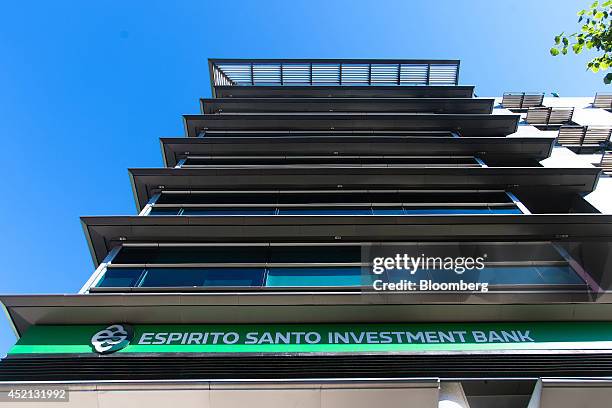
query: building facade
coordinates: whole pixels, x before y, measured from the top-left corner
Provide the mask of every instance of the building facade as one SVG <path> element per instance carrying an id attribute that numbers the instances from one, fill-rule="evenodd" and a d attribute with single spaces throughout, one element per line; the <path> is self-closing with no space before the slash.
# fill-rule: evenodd
<path id="1" fill-rule="evenodd" d="M 602 93 L 590 98 L 566 98 L 535 93 L 508 93 L 498 98 L 474 97 L 474 87 L 459 85 L 459 60 L 219 60 L 209 60 L 212 98 L 201 99 L 201 114 L 184 116 L 186 137 L 160 139 L 165 168 L 129 169 L 138 215 L 81 218 L 95 268 L 78 295 L 7 295 L 0 298 L 19 340 L 0 363 L 0 390 L 37 387 L 68 392 L 72 406 L 137 406 L 232 407 L 240 405 L 269 408 L 291 405 L 307 407 L 437 407 L 443 403 L 466 407 L 600 407 L 612 399 L 612 259 L 612 180 L 608 175 L 612 98 Z M 0 405 L 13 403 L 3 396 Z"/>

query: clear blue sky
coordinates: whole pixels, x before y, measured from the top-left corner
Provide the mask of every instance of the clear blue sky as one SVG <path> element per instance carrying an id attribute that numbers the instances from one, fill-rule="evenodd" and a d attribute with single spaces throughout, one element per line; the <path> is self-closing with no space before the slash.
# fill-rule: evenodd
<path id="1" fill-rule="evenodd" d="M 538 90 L 569 96 L 590 95 L 605 89 L 600 75 L 584 72 L 585 57 L 551 57 L 548 53 L 554 34 L 576 28 L 576 11 L 589 2 L 573 0 L 483 1 L 456 0 L 292 1 L 66 1 L 4 2 L 0 16 L 0 134 L 4 153 L 0 225 L 1 293 L 75 293 L 94 270 L 78 216 L 136 214 L 126 168 L 131 167 L 157 167 L 162 165 L 158 137 L 183 136 L 181 113 L 198 113 L 198 98 L 210 95 L 206 57 L 369 58 L 461 58 L 461 84 L 475 84 L 477 95 L 498 95 L 505 91 Z M 0 354 L 4 354 L 15 340 L 5 317 L 0 316 Z"/>

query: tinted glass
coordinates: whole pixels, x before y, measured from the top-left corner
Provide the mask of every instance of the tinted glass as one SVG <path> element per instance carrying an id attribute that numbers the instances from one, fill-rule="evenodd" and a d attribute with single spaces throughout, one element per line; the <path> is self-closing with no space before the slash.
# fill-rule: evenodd
<path id="1" fill-rule="evenodd" d="M 247 193 L 216 192 L 214 193 L 194 193 L 188 194 L 170 193 L 162 194 L 156 203 L 163 204 L 269 204 L 277 204 L 278 192 L 269 193 L 265 192 Z"/>
<path id="2" fill-rule="evenodd" d="M 401 208 L 397 207 L 393 208 L 394 207 L 385 207 L 383 208 L 373 208 L 372 212 L 374 216 L 375 215 L 405 215 L 405 211 Z"/>
<path id="3" fill-rule="evenodd" d="M 177 208 L 184 204 L 264 204 L 273 209 L 278 204 L 319 204 L 323 205 L 329 203 L 385 203 L 389 204 L 416 203 L 455 203 L 460 207 L 462 203 L 510 203 L 511 200 L 505 192 L 455 192 L 451 190 L 443 192 L 421 192 L 417 191 L 399 192 L 372 191 L 368 192 L 341 192 L 337 191 L 317 192 L 293 192 L 289 191 L 277 192 L 258 192 L 236 193 L 227 192 L 195 193 L 188 194 L 178 193 L 163 193 L 158 200 L 156 204 L 174 204 Z M 156 209 L 158 213 L 173 210 L 167 209 Z"/>
<path id="4" fill-rule="evenodd" d="M 485 282 L 491 285 L 549 285 L 553 284 L 558 285 L 569 284 L 580 285 L 585 283 L 570 266 L 509 266 L 507 267 L 487 267 L 480 271 L 474 270 L 470 271 L 466 271 L 462 274 L 458 274 L 452 271 L 438 270 L 431 270 L 422 272 L 427 274 L 427 278 L 421 279 L 430 279 L 435 282 L 457 282 L 461 280 L 468 282 Z"/>
<path id="5" fill-rule="evenodd" d="M 310 246 L 290 247 L 286 247 L 272 246 L 269 248 L 270 252 L 269 262 L 274 263 L 336 263 L 357 262 L 361 262 L 361 248 L 358 246 L 324 246 L 308 245 Z"/>
<path id="6" fill-rule="evenodd" d="M 96 286 L 99 287 L 131 287 L 135 286 L 143 272 L 143 269 L 139 268 L 109 268 Z"/>
<path id="7" fill-rule="evenodd" d="M 444 215 L 467 214 L 521 214 L 521 211 L 517 208 L 489 209 L 491 208 L 476 208 L 472 207 L 468 208 L 415 208 L 406 207 L 404 210 L 405 215 L 424 215 L 433 214 Z"/>
<path id="8" fill-rule="evenodd" d="M 152 268 L 147 270 L 139 287 L 196 287 L 219 286 L 262 286 L 265 270 L 262 268 Z"/>
<path id="9" fill-rule="evenodd" d="M 523 214 L 518 208 L 498 208 L 480 207 L 452 208 L 451 207 L 429 208 L 407 207 L 403 208 L 397 207 L 378 207 L 373 209 L 369 207 L 282 207 L 278 208 L 184 208 L 181 212 L 181 209 L 153 209 L 150 214 L 151 216 L 172 215 L 207 216 L 237 216 L 260 215 L 442 215 L 465 214 Z"/>
<path id="10" fill-rule="evenodd" d="M 492 208 L 491 210 L 490 208 L 490 213 L 495 214 L 522 214 L 522 211 L 517 208 Z"/>
<path id="11" fill-rule="evenodd" d="M 359 267 L 344 267 L 342 268 L 270 268 L 267 277 L 266 286 L 273 287 L 324 287 L 333 286 L 342 287 L 361 286 L 361 271 Z"/>
<path id="12" fill-rule="evenodd" d="M 181 209 L 182 208 L 165 208 L 153 207 L 149 213 L 150 216 L 155 216 L 174 215 L 178 215 Z"/>
<path id="13" fill-rule="evenodd" d="M 276 210 L 273 208 L 184 208 L 182 215 L 195 215 L 210 216 L 241 215 L 275 215 Z"/>
<path id="14" fill-rule="evenodd" d="M 228 157 L 219 156 L 215 157 L 188 157 L 183 166 L 231 166 L 254 165 L 336 165 L 412 165 L 425 166 L 429 165 L 450 166 L 475 165 L 478 164 L 473 157 L 421 157 L 367 156 L 345 156 L 290 157 Z"/>
<path id="15" fill-rule="evenodd" d="M 267 259 L 267 247 L 229 246 L 217 246 L 203 247 L 195 246 L 193 247 L 124 247 L 115 258 L 113 261 L 116 264 L 156 264 L 179 263 L 223 263 L 234 262 L 265 263 Z"/>
<path id="16" fill-rule="evenodd" d="M 337 207 L 329 207 L 325 208 L 317 207 L 311 208 L 279 208 L 278 214 L 281 215 L 372 215 L 372 210 L 368 207 L 345 208 Z"/>

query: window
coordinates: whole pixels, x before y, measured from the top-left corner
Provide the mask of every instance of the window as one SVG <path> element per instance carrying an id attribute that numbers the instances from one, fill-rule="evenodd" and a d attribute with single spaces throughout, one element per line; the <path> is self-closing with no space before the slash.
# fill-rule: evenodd
<path id="1" fill-rule="evenodd" d="M 278 208 L 278 215 L 372 215 L 372 209 L 368 207 L 294 207 L 287 208 Z"/>
<path id="2" fill-rule="evenodd" d="M 278 166 L 340 166 L 359 167 L 363 166 L 378 167 L 481 167 L 482 163 L 472 156 L 267 156 L 227 156 L 188 156 L 180 167 L 187 168 L 220 167 Z"/>
<path id="3" fill-rule="evenodd" d="M 92 291 L 120 291 L 127 288 L 140 291 L 155 290 L 214 290 L 228 287 L 265 290 L 296 290 L 307 288 L 314 290 L 336 289 L 355 290 L 369 286 L 375 278 L 394 283 L 407 278 L 414 280 L 428 279 L 434 282 L 487 282 L 489 286 L 517 290 L 552 287 L 573 288 L 585 288 L 585 282 L 571 266 L 566 254 L 554 244 L 545 242 L 501 242 L 497 243 L 403 243 L 400 248 L 405 253 L 432 256 L 475 257 L 487 254 L 484 268 L 480 270 L 465 270 L 462 274 L 450 270 L 421 268 L 415 273 L 408 276 L 407 271 L 388 270 L 380 276 L 361 272 L 370 270 L 360 244 L 246 244 L 242 245 L 208 244 L 185 246 L 161 245 L 124 245 L 110 263 Z M 370 251 L 387 244 L 367 245 Z"/>
<path id="4" fill-rule="evenodd" d="M 179 215 L 183 215 L 183 213 L 182 208 L 162 207 L 156 207 L 151 209 L 149 215 L 156 216 L 168 216 Z"/>
<path id="5" fill-rule="evenodd" d="M 384 216 L 478 214 L 523 214 L 519 204 L 511 195 L 503 191 L 424 191 L 420 190 L 380 191 L 359 190 L 337 191 L 254 191 L 220 192 L 216 191 L 184 192 L 163 192 L 152 205 L 148 215 L 154 216 L 167 215 L 206 216 L 269 216 L 273 215 L 290 216 L 325 215 L 370 215 Z"/>
<path id="6" fill-rule="evenodd" d="M 146 268 L 140 287 L 214 287 L 219 286 L 223 287 L 228 286 L 254 287 L 262 285 L 265 271 L 263 268 Z"/>
<path id="7" fill-rule="evenodd" d="M 109 268 L 106 272 L 97 286 L 100 287 L 132 287 L 136 286 L 143 272 L 143 270 L 139 268 Z"/>
<path id="8" fill-rule="evenodd" d="M 165 247 L 135 246 L 124 246 L 112 262 L 113 265 L 131 265 L 136 264 L 144 266 L 149 265 L 180 264 L 185 264 L 204 263 L 208 264 L 219 263 L 223 264 L 228 263 L 264 263 L 268 260 L 268 256 L 266 247 L 252 246 L 235 246 L 228 244 L 229 245 L 207 246 L 186 246 L 182 247 L 170 246 Z"/>
<path id="9" fill-rule="evenodd" d="M 277 211 L 275 208 L 265 208 L 257 207 L 253 208 L 245 207 L 239 208 L 183 208 L 180 215 L 197 215 L 206 216 L 204 215 L 213 216 L 242 215 L 275 215 Z"/>
<path id="10" fill-rule="evenodd" d="M 468 282 L 486 282 L 490 285 L 510 285 L 514 286 L 519 285 L 531 286 L 536 285 L 583 285 L 584 281 L 579 277 L 571 267 L 567 265 L 561 266 L 532 266 L 518 266 L 498 267 L 486 267 L 480 271 L 466 271 L 462 274 L 457 274 L 452 271 L 438 270 L 428 270 L 420 271 L 420 275 L 419 279 L 429 279 L 437 283 L 448 282 L 457 282 L 461 280 Z"/>
<path id="11" fill-rule="evenodd" d="M 360 287 L 362 283 L 360 267 L 322 267 L 320 268 L 270 268 L 267 274 L 266 282 L 266 286 L 271 287 Z"/>

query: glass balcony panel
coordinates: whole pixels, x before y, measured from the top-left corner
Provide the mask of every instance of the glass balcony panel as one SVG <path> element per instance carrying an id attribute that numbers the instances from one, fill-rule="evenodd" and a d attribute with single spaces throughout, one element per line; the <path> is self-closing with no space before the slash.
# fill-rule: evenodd
<path id="1" fill-rule="evenodd" d="M 460 208 L 422 208 L 406 207 L 404 210 L 406 215 L 440 215 L 473 214 L 523 214 L 518 208 L 480 208 L 476 207 Z"/>
<path id="2" fill-rule="evenodd" d="M 262 286 L 265 268 L 150 268 L 146 272 L 139 287 L 205 287 L 226 286 L 255 287 Z"/>
<path id="3" fill-rule="evenodd" d="M 278 209 L 278 214 L 281 215 L 372 215 L 372 209 L 368 207 L 317 207 L 309 208 L 305 207 L 299 208 L 291 208 L 283 207 Z"/>
<path id="4" fill-rule="evenodd" d="M 136 285 L 143 272 L 143 268 L 108 268 L 101 279 L 96 286 L 99 287 L 132 287 Z"/>
<path id="5" fill-rule="evenodd" d="M 148 215 L 151 216 L 167 216 L 178 215 L 181 209 L 182 208 L 167 208 L 153 207 L 149 213 Z"/>
<path id="6" fill-rule="evenodd" d="M 195 216 L 219 216 L 238 215 L 236 216 L 245 215 L 275 215 L 275 208 L 263 208 L 257 207 L 255 208 L 184 208 L 182 215 Z"/>
<path id="7" fill-rule="evenodd" d="M 327 246 L 310 245 L 306 246 L 272 246 L 269 248 L 270 254 L 269 263 L 337 263 L 360 262 L 361 256 L 361 250 L 360 246 Z"/>
<path id="8" fill-rule="evenodd" d="M 373 215 L 406 215 L 406 213 L 401 207 L 391 208 L 387 208 L 389 207 L 385 208 L 373 208 L 372 211 Z"/>
<path id="9" fill-rule="evenodd" d="M 205 246 L 183 247 L 124 247 L 112 262 L 116 264 L 161 264 L 184 263 L 237 263 L 241 262 L 256 263 L 265 263 L 267 259 L 267 252 L 265 247 L 249 246 L 230 246 Z"/>
<path id="10" fill-rule="evenodd" d="M 270 268 L 266 281 L 266 286 L 271 287 L 358 287 L 362 285 L 361 271 L 360 267 L 338 267 L 334 268 L 326 267 L 320 268 Z"/>

